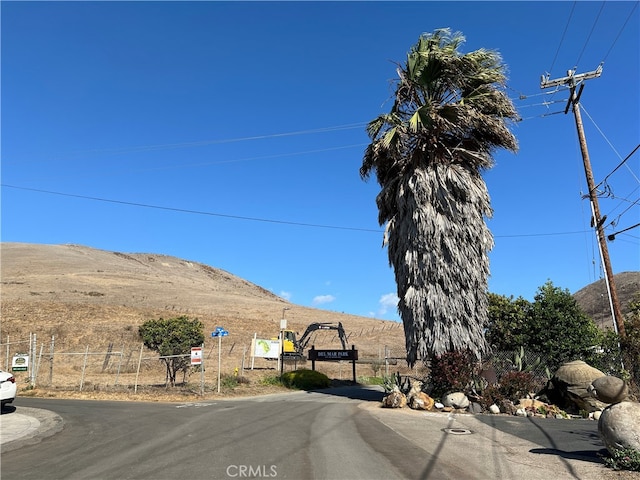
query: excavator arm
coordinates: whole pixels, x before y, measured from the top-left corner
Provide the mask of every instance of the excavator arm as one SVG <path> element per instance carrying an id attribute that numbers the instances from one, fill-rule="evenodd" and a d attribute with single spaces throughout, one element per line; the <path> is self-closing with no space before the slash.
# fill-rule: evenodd
<path id="1" fill-rule="evenodd" d="M 296 349 L 300 355 L 302 355 L 308 344 L 311 339 L 311 333 L 312 333 L 318 330 L 336 330 L 342 345 L 343 350 L 347 350 L 347 337 L 341 322 L 336 323 L 338 324 L 328 323 L 314 323 L 310 324 L 298 342 L 297 341 Z"/>

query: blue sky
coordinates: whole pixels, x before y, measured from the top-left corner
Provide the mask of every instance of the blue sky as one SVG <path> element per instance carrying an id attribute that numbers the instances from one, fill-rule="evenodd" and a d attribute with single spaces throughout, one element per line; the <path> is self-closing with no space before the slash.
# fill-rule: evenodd
<path id="1" fill-rule="evenodd" d="M 283 2 L 66 2 L 1 2 L 2 27 L 2 241 L 54 244 L 74 243 L 107 250 L 167 254 L 221 268 L 279 294 L 296 304 L 385 319 L 398 319 L 394 304 L 395 284 L 377 219 L 375 178 L 364 183 L 358 173 L 367 140 L 364 124 L 389 108 L 395 68 L 421 33 L 446 26 L 467 36 L 464 52 L 482 48 L 499 50 L 509 69 L 509 91 L 523 119 L 513 127 L 521 148 L 517 154 L 498 152 L 495 167 L 485 175 L 495 213 L 489 224 L 497 243 L 491 254 L 490 291 L 530 299 L 547 280 L 573 292 L 602 277 L 597 244 L 590 224 L 590 206 L 581 196 L 587 191 L 573 115 L 563 115 L 568 92 L 540 89 L 540 75 L 548 71 L 552 79 L 565 76 L 567 70 L 592 71 L 604 60 L 602 77 L 587 81 L 581 99 L 586 136 L 596 184 L 606 178 L 608 196 L 599 201 L 610 234 L 640 222 L 640 156 L 638 152 L 609 175 L 639 144 L 639 10 L 636 2 Z M 640 227 L 620 234 L 608 245 L 614 273 L 640 269 Z"/>

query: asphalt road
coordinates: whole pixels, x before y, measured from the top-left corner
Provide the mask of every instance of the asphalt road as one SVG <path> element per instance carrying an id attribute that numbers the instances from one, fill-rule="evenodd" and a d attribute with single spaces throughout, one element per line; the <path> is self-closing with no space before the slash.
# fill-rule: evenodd
<path id="1" fill-rule="evenodd" d="M 32 445 L 27 444 L 3 453 L 1 471 L 2 479 L 149 479 L 268 478 L 291 479 L 390 479 L 599 478 L 600 464 L 596 453 L 601 450 L 595 422 L 542 420 L 538 422 L 512 417 L 481 415 L 449 416 L 445 414 L 379 409 L 380 392 L 347 388 L 324 393 L 297 393 L 242 399 L 198 402 L 181 404 L 116 402 L 21 398 L 17 405 L 53 411 L 65 420 L 61 431 Z"/>

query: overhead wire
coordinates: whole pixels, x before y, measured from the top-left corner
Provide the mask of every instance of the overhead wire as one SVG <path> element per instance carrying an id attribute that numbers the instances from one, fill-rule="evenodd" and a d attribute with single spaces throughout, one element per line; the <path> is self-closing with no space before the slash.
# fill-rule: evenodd
<path id="1" fill-rule="evenodd" d="M 548 73 L 551 74 L 556 61 L 560 50 L 562 45 L 573 15 L 577 1 L 574 0 L 572 7 L 563 32 L 557 49 L 553 59 L 550 67 Z"/>
<path id="2" fill-rule="evenodd" d="M 162 150 L 194 147 L 241 142 L 268 139 L 331 132 L 347 130 L 366 127 L 367 122 L 359 122 L 350 124 L 287 132 L 241 137 L 221 139 L 214 139 L 197 141 L 174 143 L 161 144 L 141 145 L 129 147 L 125 147 L 102 149 L 96 149 L 71 152 L 74 155 L 120 155 L 124 154 Z"/>
<path id="3" fill-rule="evenodd" d="M 605 1 L 603 1 L 589 33 L 587 37 L 580 53 L 576 62 L 575 61 L 575 66 L 579 65 L 579 63 L 589 42 L 591 37 L 600 17 L 605 5 Z"/>
<path id="4" fill-rule="evenodd" d="M 296 226 L 342 230 L 368 232 L 381 234 L 384 230 L 310 223 L 244 216 L 189 209 L 156 205 L 146 203 L 126 201 L 85 195 L 75 194 L 18 186 L 7 184 L 0 184 L 4 188 L 9 188 L 19 190 L 73 198 L 137 207 L 155 209 L 174 212 L 219 217 L 239 220 L 269 223 Z M 532 233 L 526 234 L 494 235 L 494 238 L 509 238 L 540 237 L 583 234 L 587 231 L 570 231 L 566 232 Z"/>
<path id="5" fill-rule="evenodd" d="M 636 152 L 640 149 L 640 144 L 638 144 L 617 166 L 608 174 L 604 177 L 604 178 L 595 188 L 599 187 L 602 183 L 606 182 L 619 168 L 626 164 L 626 163 L 633 155 Z M 635 174 L 631 169 L 631 173 L 634 177 L 639 184 L 640 182 L 636 176 L 635 178 Z"/>
<path id="6" fill-rule="evenodd" d="M 639 2 L 635 1 L 634 0 L 633 5 L 633 6 L 631 10 L 624 23 L 620 29 L 612 44 L 605 55 L 603 59 L 603 63 L 606 61 L 609 55 L 616 44 L 616 43 L 621 35 L 627 24 L 633 15 L 634 12 L 637 7 Z"/>

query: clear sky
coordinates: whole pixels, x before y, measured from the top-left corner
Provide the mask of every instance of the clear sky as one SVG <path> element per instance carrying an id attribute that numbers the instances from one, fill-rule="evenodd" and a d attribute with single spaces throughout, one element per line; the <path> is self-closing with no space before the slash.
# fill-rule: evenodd
<path id="1" fill-rule="evenodd" d="M 465 52 L 481 48 L 498 49 L 509 69 L 509 91 L 523 119 L 513 127 L 521 148 L 517 154 L 498 152 L 495 167 L 485 175 L 495 213 L 489 224 L 497 243 L 491 254 L 490 291 L 530 299 L 547 280 L 573 292 L 603 277 L 597 243 L 590 227 L 590 204 L 581 198 L 587 190 L 573 114 L 564 114 L 568 90 L 540 89 L 541 73 L 557 79 L 576 66 L 578 73 L 593 71 L 604 61 L 602 77 L 587 81 L 581 98 L 585 131 L 596 182 L 607 195 L 599 201 L 609 235 L 640 222 L 640 152 L 615 169 L 639 145 L 639 17 L 637 2 L 253 2 L 1 2 L 2 26 L 2 241 L 54 244 L 73 243 L 112 251 L 167 254 L 221 268 L 272 291 L 296 304 L 384 319 L 399 319 L 394 303 L 395 283 L 377 221 L 376 180 L 361 181 L 359 169 L 368 140 L 364 124 L 389 109 L 395 68 L 421 33 L 447 26 L 466 35 Z M 640 227 L 620 234 L 608 244 L 614 273 L 640 269 Z"/>

